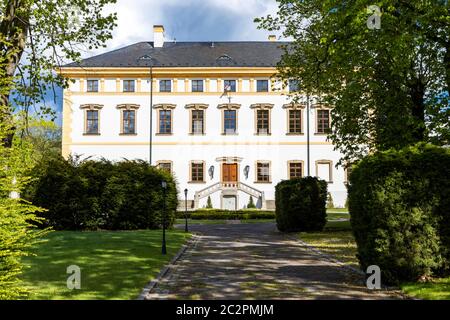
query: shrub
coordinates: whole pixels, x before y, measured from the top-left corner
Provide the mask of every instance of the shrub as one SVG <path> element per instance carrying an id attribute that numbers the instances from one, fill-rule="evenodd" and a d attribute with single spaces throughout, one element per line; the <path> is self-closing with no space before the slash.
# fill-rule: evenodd
<path id="1" fill-rule="evenodd" d="M 402 281 L 412 281 L 432 275 L 433 270 L 442 272 L 445 265 L 443 257 L 448 259 L 449 237 L 449 224 L 450 170 L 450 153 L 442 148 L 423 144 L 398 151 L 389 151 L 368 156 L 355 166 L 350 177 L 349 196 L 349 209 L 352 227 L 358 247 L 358 256 L 361 266 L 364 270 L 370 265 L 377 265 L 381 268 L 383 282 L 390 284 L 396 284 Z"/>
<path id="2" fill-rule="evenodd" d="M 212 201 L 210 196 L 208 196 L 207 201 L 207 203 L 206 208 L 210 209 L 213 208 Z"/>
<path id="3" fill-rule="evenodd" d="M 173 224 L 177 202 L 177 193 L 175 183 L 171 175 L 162 170 L 152 167 L 142 161 L 125 161 L 114 164 L 105 160 L 79 162 L 77 158 L 66 160 L 61 157 L 46 159 L 32 171 L 37 180 L 27 189 L 26 198 L 49 210 L 42 215 L 47 219 L 47 224 L 58 230 L 81 230 L 104 229 L 117 230 L 157 228 L 161 225 L 163 202 L 161 183 L 163 179 L 168 182 L 166 202 L 167 208 L 167 227 Z"/>
<path id="4" fill-rule="evenodd" d="M 11 197 L 11 192 L 21 193 L 30 180 L 28 173 L 33 163 L 30 159 L 32 158 L 32 148 L 27 142 L 16 137 L 11 147 L 6 147 L 0 142 L 0 193 L 0 300 L 23 299 L 29 295 L 30 288 L 21 279 L 21 275 L 24 269 L 22 257 L 30 255 L 31 249 L 39 240 L 39 239 L 47 234 L 50 230 L 36 230 L 35 224 L 39 224 L 43 221 L 37 217 L 37 213 L 43 210 L 22 199 Z M 5 127 L 0 124 L 0 141 L 3 141 L 6 132 Z"/>
<path id="5" fill-rule="evenodd" d="M 255 209 L 256 207 L 255 203 L 254 205 L 253 197 L 251 195 L 249 198 L 249 202 L 247 206 L 247 209 Z"/>
<path id="6" fill-rule="evenodd" d="M 327 195 L 326 208 L 330 209 L 334 208 L 334 205 L 332 196 L 330 192 L 329 191 Z"/>
<path id="7" fill-rule="evenodd" d="M 277 226 L 279 230 L 283 232 L 306 231 L 322 231 L 326 223 L 326 209 L 325 207 L 327 195 L 327 183 L 314 177 L 306 177 L 282 181 L 275 187 L 276 216 Z"/>
<path id="8" fill-rule="evenodd" d="M 239 210 L 235 211 L 218 209 L 210 210 L 200 209 L 195 211 L 188 213 L 190 218 L 196 220 L 238 220 L 261 219 L 275 219 L 275 212 L 271 211 L 251 210 Z"/>

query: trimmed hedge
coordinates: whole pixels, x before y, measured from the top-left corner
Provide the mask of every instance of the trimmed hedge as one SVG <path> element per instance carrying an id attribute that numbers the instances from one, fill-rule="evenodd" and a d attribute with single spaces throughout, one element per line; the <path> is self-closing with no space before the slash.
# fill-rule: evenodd
<path id="1" fill-rule="evenodd" d="M 112 230 L 155 229 L 162 226 L 163 191 L 161 185 L 162 180 L 167 181 L 166 201 L 167 213 L 167 219 L 166 223 L 168 227 L 173 224 L 177 205 L 177 192 L 175 182 L 172 176 L 164 171 L 150 166 L 145 161 L 126 161 L 114 163 L 105 160 L 97 161 L 84 161 L 80 163 L 75 159 L 66 160 L 61 157 L 44 160 L 34 168 L 32 174 L 35 179 L 24 193 L 24 198 L 41 207 L 49 210 L 41 214 L 46 220 L 46 225 L 58 230 L 92 230 L 103 229 Z"/>
<path id="2" fill-rule="evenodd" d="M 280 231 L 285 232 L 312 231 L 322 231 L 326 223 L 326 210 L 327 188 L 327 182 L 314 177 L 306 177 L 282 181 L 278 183 L 275 189 L 276 216 L 277 226 Z"/>
<path id="3" fill-rule="evenodd" d="M 351 224 L 358 248 L 358 257 L 363 271 L 370 265 L 377 265 L 381 268 L 383 281 L 388 284 L 397 284 L 402 281 L 415 281 L 422 277 L 427 277 L 435 273 L 441 273 L 448 269 L 449 260 L 450 235 L 450 151 L 424 143 L 398 151 L 389 151 L 375 154 L 367 157 L 354 166 L 350 177 L 349 196 L 349 208 Z"/>
<path id="4" fill-rule="evenodd" d="M 216 209 L 208 209 L 210 210 L 199 209 L 199 210 L 188 212 L 188 217 L 194 220 L 238 220 L 261 219 L 275 219 L 275 212 L 271 211 L 253 210 L 239 210 L 235 211 Z M 178 218 L 184 218 L 184 212 L 178 212 Z"/>

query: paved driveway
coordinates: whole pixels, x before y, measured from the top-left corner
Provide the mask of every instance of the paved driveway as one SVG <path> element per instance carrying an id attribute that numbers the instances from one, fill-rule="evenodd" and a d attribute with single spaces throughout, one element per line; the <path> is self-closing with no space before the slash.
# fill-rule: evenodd
<path id="1" fill-rule="evenodd" d="M 382 291 L 374 292 L 365 288 L 363 276 L 351 271 L 325 259 L 320 255 L 306 248 L 292 238 L 278 232 L 274 223 L 250 223 L 248 224 L 199 225 L 192 225 L 189 229 L 199 235 L 197 242 L 187 250 L 148 296 L 149 299 L 387 299 L 400 297 L 393 292 Z"/>

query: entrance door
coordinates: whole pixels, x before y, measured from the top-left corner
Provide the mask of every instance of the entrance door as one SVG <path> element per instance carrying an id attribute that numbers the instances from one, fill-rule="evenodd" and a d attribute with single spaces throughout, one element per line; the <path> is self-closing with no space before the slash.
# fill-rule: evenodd
<path id="1" fill-rule="evenodd" d="M 223 196 L 223 209 L 228 210 L 236 210 L 236 196 Z"/>
<path id="2" fill-rule="evenodd" d="M 237 164 L 224 164 L 226 163 L 222 164 L 222 171 L 223 169 L 222 178 L 223 182 L 237 182 Z"/>

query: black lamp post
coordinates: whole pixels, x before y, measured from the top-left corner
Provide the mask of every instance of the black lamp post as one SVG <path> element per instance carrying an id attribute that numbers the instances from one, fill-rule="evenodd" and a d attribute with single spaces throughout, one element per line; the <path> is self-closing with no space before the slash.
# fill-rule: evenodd
<path id="1" fill-rule="evenodd" d="M 138 59 L 138 61 L 142 61 L 147 64 L 148 62 L 150 65 L 150 116 L 150 128 L 149 149 L 149 161 L 150 167 L 152 164 L 152 142 L 153 136 L 152 138 L 153 132 L 152 134 L 153 128 L 153 121 L 152 117 L 153 113 L 152 111 L 153 107 L 153 62 L 152 57 L 148 55 L 144 55 Z"/>
<path id="2" fill-rule="evenodd" d="M 162 249 L 162 254 L 165 255 L 166 255 L 167 252 L 166 247 L 166 238 L 165 234 L 166 224 L 166 196 L 167 182 L 163 180 L 162 182 L 163 194 L 163 230 Z"/>
<path id="3" fill-rule="evenodd" d="M 187 198 L 188 190 L 187 187 L 184 191 L 185 197 L 185 232 L 188 232 L 188 228 L 187 207 Z"/>

